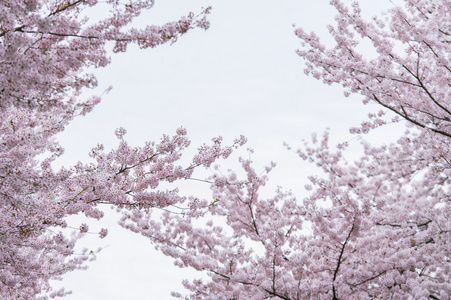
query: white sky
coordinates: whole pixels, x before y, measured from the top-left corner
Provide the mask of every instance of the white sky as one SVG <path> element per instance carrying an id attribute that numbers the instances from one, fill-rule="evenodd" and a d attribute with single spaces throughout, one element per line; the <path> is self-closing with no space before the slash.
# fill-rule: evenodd
<path id="1" fill-rule="evenodd" d="M 327 36 L 326 24 L 332 23 L 335 13 L 326 0 L 282 0 L 278 1 L 260 0 L 216 0 L 212 1 L 192 0 L 156 0 L 155 7 L 140 19 L 141 23 L 161 24 L 166 21 L 174 20 L 190 11 L 199 12 L 202 7 L 212 5 L 211 28 L 207 31 L 195 30 L 182 37 L 176 44 L 141 51 L 132 46 L 126 54 L 112 55 L 113 61 L 107 68 L 97 71 L 100 88 L 97 93 L 113 84 L 113 89 L 90 115 L 75 120 L 59 138 L 66 151 L 59 164 L 71 165 L 79 160 L 88 161 L 88 151 L 98 143 L 104 143 L 107 149 L 116 145 L 114 129 L 122 125 L 128 132 L 126 138 L 133 144 L 140 145 L 146 140 L 159 140 L 162 134 L 173 134 L 178 126 L 184 126 L 193 142 L 187 156 L 194 153 L 197 146 L 220 134 L 229 142 L 243 133 L 250 141 L 238 154 L 220 163 L 225 169 L 237 166 L 237 155 L 246 155 L 246 146 L 256 150 L 252 157 L 257 166 L 263 166 L 274 160 L 278 166 L 271 174 L 271 192 L 277 184 L 292 190 L 300 200 L 305 194 L 303 187 L 307 182 L 306 177 L 315 170 L 283 147 L 284 140 L 293 146 L 301 146 L 301 139 L 309 139 L 313 132 L 321 133 L 329 126 L 333 143 L 353 138 L 348 132 L 349 127 L 356 126 L 364 119 L 368 108 L 362 108 L 359 97 L 345 98 L 341 89 L 336 86 L 328 86 L 303 74 L 303 60 L 294 53 L 301 43 L 294 33 L 293 22 L 309 31 L 316 30 L 323 38 Z M 148 240 L 115 225 L 117 216 L 110 212 L 98 227 L 108 226 L 110 233 L 106 239 L 100 241 L 96 235 L 84 239 L 83 245 L 94 249 L 100 246 L 106 247 L 90 265 L 88 271 L 77 271 L 66 275 L 64 280 L 55 284 L 74 291 L 66 300 L 171 299 L 170 291 L 184 291 L 180 283 L 183 278 L 192 279 L 201 275 L 193 271 L 174 267 L 171 259 L 155 251 Z M 208 184 L 190 182 L 185 187 L 186 192 L 209 198 Z M 371 1 L 366 0 L 367 6 L 374 12 Z"/>

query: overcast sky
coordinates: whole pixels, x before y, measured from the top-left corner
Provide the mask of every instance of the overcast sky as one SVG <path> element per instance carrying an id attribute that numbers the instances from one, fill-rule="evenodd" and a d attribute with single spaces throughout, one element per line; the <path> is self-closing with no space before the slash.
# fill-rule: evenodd
<path id="1" fill-rule="evenodd" d="M 58 163 L 62 165 L 71 165 L 78 161 L 89 161 L 88 151 L 98 143 L 104 143 L 107 149 L 117 144 L 113 129 L 123 125 L 127 130 L 126 140 L 138 146 L 147 140 L 159 140 L 162 134 L 173 134 L 178 127 L 185 126 L 192 141 L 192 148 L 187 154 L 193 154 L 197 146 L 220 134 L 229 142 L 243 134 L 249 139 L 248 144 L 231 159 L 221 162 L 225 169 L 236 166 L 237 156 L 246 154 L 245 148 L 250 147 L 256 150 L 252 157 L 257 166 L 265 166 L 271 161 L 278 163 L 271 175 L 271 188 L 278 185 L 291 190 L 301 199 L 306 179 L 314 170 L 282 146 L 284 141 L 295 147 L 300 146 L 302 139 L 309 139 L 313 132 L 320 133 L 330 127 L 333 143 L 352 139 L 347 128 L 358 125 L 364 119 L 368 108 L 364 108 L 358 97 L 345 98 L 341 89 L 336 86 L 328 86 L 304 74 L 302 60 L 294 51 L 300 47 L 300 41 L 294 34 L 293 23 L 327 38 L 326 24 L 333 23 L 334 11 L 325 0 L 248 0 L 244 1 L 234 0 L 156 0 L 155 7 L 140 18 L 139 24 L 161 24 L 192 12 L 200 12 L 202 7 L 212 5 L 211 27 L 207 32 L 197 29 L 182 37 L 177 43 L 147 50 L 138 50 L 133 46 L 124 54 L 112 55 L 112 63 L 107 68 L 96 71 L 100 85 L 97 94 L 112 84 L 113 89 L 89 115 L 76 120 L 58 137 L 65 150 L 65 155 Z M 95 262 L 90 263 L 88 271 L 78 271 L 68 274 L 59 286 L 63 285 L 74 292 L 67 300 L 171 299 L 170 291 L 184 291 L 180 283 L 183 278 L 190 279 L 201 276 L 195 272 L 174 267 L 170 259 L 155 251 L 149 240 L 116 226 L 117 216 L 110 212 L 98 227 L 109 226 L 110 234 L 105 240 L 99 240 L 96 235 L 84 239 L 83 245 L 93 248 L 104 247 Z M 209 197 L 209 185 L 191 182 L 184 190 L 202 197 Z M 372 14 L 379 9 L 367 0 L 366 5 Z M 389 0 L 379 4 L 390 5 Z"/>

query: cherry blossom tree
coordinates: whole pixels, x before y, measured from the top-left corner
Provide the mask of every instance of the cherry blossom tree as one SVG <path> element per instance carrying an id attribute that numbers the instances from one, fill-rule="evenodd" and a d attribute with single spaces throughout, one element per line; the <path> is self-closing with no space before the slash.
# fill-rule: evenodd
<path id="1" fill-rule="evenodd" d="M 159 222 L 143 211 L 129 211 L 124 214 L 122 225 L 152 239 L 163 253 L 174 258 L 180 267 L 190 267 L 206 273 L 209 279 L 197 279 L 183 282 L 190 295 L 173 294 L 178 297 L 188 299 L 451 299 L 451 241 L 450 168 L 451 105 L 449 99 L 451 91 L 451 2 L 443 0 L 404 0 L 400 6 L 395 6 L 382 16 L 367 20 L 356 2 L 349 6 L 338 0 L 329 3 L 338 11 L 335 25 L 328 28 L 336 43 L 331 47 L 324 46 L 316 34 L 295 29 L 303 47 L 297 52 L 306 62 L 305 72 L 329 84 L 336 83 L 345 88 L 345 95 L 356 94 L 363 96 L 364 103 L 377 103 L 380 110 L 370 114 L 360 126 L 350 130 L 356 134 L 364 134 L 390 123 L 408 127 L 396 142 L 374 147 L 362 139 L 362 157 L 349 162 L 345 157 L 347 142 L 330 149 L 328 131 L 320 139 L 315 136 L 297 152 L 301 158 L 316 164 L 324 174 L 311 177 L 306 189 L 307 196 L 298 199 L 289 192 L 278 189 L 273 197 L 261 195 L 261 189 L 267 181 L 272 164 L 259 176 L 249 159 L 241 159 L 245 176 L 241 178 L 237 171 L 224 175 L 218 171 L 211 179 L 214 201 L 209 205 L 175 216 L 167 211 Z M 363 41 L 371 46 L 374 53 L 361 46 Z"/>
<path id="2" fill-rule="evenodd" d="M 113 150 L 106 152 L 100 144 L 91 151 L 92 163 L 79 163 L 72 167 L 54 170 L 51 163 L 64 152 L 54 138 L 73 118 L 89 113 L 100 100 L 100 96 L 83 100 L 82 90 L 97 86 L 96 77 L 88 72 L 88 68 L 106 67 L 110 61 L 107 49 L 112 45 L 112 52 L 124 52 L 129 44 L 135 44 L 144 49 L 175 41 L 189 30 L 197 27 L 207 29 L 209 7 L 197 15 L 191 14 L 161 26 L 150 25 L 142 29 L 134 28 L 132 22 L 144 10 L 152 8 L 153 0 L 142 0 L 123 2 L 112 0 L 104 1 L 88 0 L 6 0 L 0 2 L 0 137 L 0 299 L 45 299 L 66 294 L 64 290 L 53 291 L 49 283 L 49 279 L 57 279 L 67 272 L 84 266 L 83 262 L 95 256 L 87 251 L 74 253 L 75 242 L 89 231 L 88 225 L 82 223 L 73 235 L 67 234 L 66 216 L 83 215 L 88 218 L 100 219 L 103 215 L 97 204 L 106 203 L 124 210 L 163 208 L 187 201 L 194 211 L 197 203 L 179 195 L 176 188 L 159 189 L 159 183 L 189 179 L 197 166 L 208 166 L 219 157 L 227 157 L 233 148 L 243 143 L 244 139 L 239 139 L 231 146 L 222 146 L 222 138 L 215 138 L 211 145 L 202 145 L 190 164 L 183 166 L 177 162 L 190 142 L 183 128 L 178 129 L 174 136 L 163 136 L 160 142 L 147 142 L 143 147 L 131 147 L 124 139 L 125 129 L 121 128 L 116 131 L 120 146 Z M 107 13 L 97 21 L 91 21 L 88 17 L 95 8 Z M 107 235 L 107 228 L 99 232 L 101 238 Z"/>

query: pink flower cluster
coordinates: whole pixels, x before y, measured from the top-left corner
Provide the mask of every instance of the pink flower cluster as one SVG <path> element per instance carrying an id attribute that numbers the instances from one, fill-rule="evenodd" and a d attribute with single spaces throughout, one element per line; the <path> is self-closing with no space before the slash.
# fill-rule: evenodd
<path id="1" fill-rule="evenodd" d="M 329 84 L 336 83 L 344 87 L 346 95 L 361 94 L 364 102 L 377 104 L 379 109 L 358 127 L 350 130 L 356 134 L 364 134 L 393 122 L 406 121 L 407 130 L 397 141 L 376 148 L 362 139 L 363 155 L 350 162 L 344 158 L 348 143 L 341 143 L 335 150 L 330 148 L 328 131 L 320 139 L 316 135 L 297 152 L 301 158 L 314 164 L 323 171 L 321 176 L 311 176 L 305 197 L 298 199 L 280 189 L 270 198 L 259 194 L 267 179 L 266 174 L 257 175 L 249 160 L 241 160 L 245 176 L 242 180 L 234 171 L 225 176 L 218 172 L 212 177 L 213 201 L 203 202 L 196 199 L 196 209 L 202 213 L 164 214 L 159 222 L 145 215 L 124 217 L 123 225 L 153 240 L 164 253 L 174 258 L 179 267 L 190 267 L 208 274 L 209 279 L 183 282 L 191 294 L 173 296 L 188 299 L 451 299 L 451 293 L 451 179 L 451 6 L 448 0 L 403 0 L 404 7 L 395 6 L 381 18 L 365 20 L 356 1 L 349 7 L 339 0 L 331 2 L 338 12 L 335 26 L 328 26 L 335 43 L 332 49 L 322 45 L 318 36 L 300 28 L 295 31 L 304 46 L 297 52 L 306 62 L 306 73 Z M 377 55 L 372 59 L 358 46 L 363 39 L 369 41 Z"/>
<path id="2" fill-rule="evenodd" d="M 121 142 L 117 149 L 105 154 L 100 146 L 91 153 L 98 163 L 88 164 L 79 163 L 71 169 L 52 170 L 51 163 L 64 152 L 54 138 L 74 117 L 88 113 L 100 100 L 99 96 L 84 100 L 80 96 L 82 89 L 95 87 L 98 83 L 93 75 L 85 72 L 88 67 L 105 67 L 110 61 L 105 45 L 111 42 L 115 44 L 114 51 L 124 51 L 129 43 L 138 44 L 141 48 L 154 47 L 167 42 L 173 42 L 194 27 L 206 29 L 209 25 L 205 18 L 209 8 L 197 15 L 191 14 L 162 26 L 149 26 L 143 29 L 131 28 L 130 23 L 144 10 L 152 7 L 153 0 L 126 1 L 127 5 L 115 1 L 106 1 L 105 5 L 114 6 L 109 16 L 97 22 L 90 22 L 80 14 L 99 4 L 97 0 L 81 1 L 5 0 L 0 3 L 0 214 L 0 299 L 43 299 L 65 295 L 65 290 L 53 291 L 49 283 L 49 279 L 57 279 L 66 273 L 78 268 L 94 253 L 74 254 L 75 242 L 89 231 L 87 224 L 81 224 L 76 234 L 67 236 L 60 231 L 67 227 L 65 216 L 80 214 L 93 218 L 102 218 L 102 212 L 96 207 L 100 203 L 108 203 L 121 208 L 134 209 L 138 207 L 162 207 L 178 201 L 180 197 L 174 191 L 160 192 L 153 191 L 161 181 L 173 181 L 189 177 L 193 169 L 174 165 L 190 142 L 182 129 L 173 137 L 164 137 L 160 143 L 149 142 L 142 148 L 131 148 L 123 139 L 126 130 L 119 129 L 116 133 Z M 203 163 L 208 165 L 226 150 L 218 147 L 220 153 L 209 155 Z M 107 236 L 107 229 L 102 229 L 99 234 L 101 238 Z"/>

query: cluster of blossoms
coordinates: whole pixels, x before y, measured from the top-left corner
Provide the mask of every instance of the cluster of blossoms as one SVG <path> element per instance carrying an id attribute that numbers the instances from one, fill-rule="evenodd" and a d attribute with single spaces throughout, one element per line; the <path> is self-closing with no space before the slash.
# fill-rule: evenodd
<path id="1" fill-rule="evenodd" d="M 140 29 L 129 26 L 141 12 L 153 6 L 153 0 L 137 0 L 122 4 L 114 0 L 100 2 L 95 0 L 4 0 L 0 4 L 0 150 L 0 299 L 29 299 L 61 296 L 65 294 L 64 290 L 53 291 L 48 282 L 82 266 L 89 257 L 88 252 L 74 254 L 75 242 L 90 230 L 86 224 L 80 224 L 79 231 L 69 236 L 62 233 L 67 226 L 65 218 L 70 215 L 84 215 L 90 218 L 101 218 L 103 214 L 96 206 L 100 203 L 107 203 L 122 209 L 165 207 L 181 200 L 176 191 L 156 191 L 160 181 L 169 182 L 189 178 L 196 166 L 211 164 L 216 158 L 228 156 L 230 147 L 221 147 L 221 140 L 215 140 L 212 146 L 202 147 L 190 166 L 184 167 L 175 164 L 189 143 L 185 130 L 180 128 L 173 137 L 164 136 L 159 143 L 149 142 L 142 147 L 131 148 L 123 139 L 124 130 L 118 130 L 117 135 L 120 140 L 118 148 L 106 154 L 100 145 L 91 152 L 96 163 L 87 164 L 79 163 L 71 168 L 54 171 L 51 166 L 52 162 L 62 154 L 63 150 L 54 138 L 75 117 L 90 112 L 101 99 L 95 96 L 84 101 L 81 96 L 82 89 L 95 87 L 97 83 L 95 76 L 84 71 L 90 67 L 104 67 L 110 63 L 105 43 L 114 43 L 113 52 L 125 51 L 128 44 L 133 43 L 142 48 L 154 47 L 167 42 L 173 42 L 194 27 L 208 29 L 208 22 L 205 17 L 209 12 L 209 7 L 198 15 L 191 14 L 161 26 L 150 26 Z M 85 15 L 90 9 L 100 5 L 110 13 L 103 19 L 92 23 Z M 107 236 L 107 228 L 98 232 L 101 238 Z"/>
<path id="2" fill-rule="evenodd" d="M 356 1 L 349 7 L 338 0 L 330 2 L 337 9 L 336 26 L 328 27 L 336 46 L 327 49 L 314 33 L 307 34 L 300 28 L 295 31 L 304 46 L 297 52 L 306 62 L 306 72 L 328 84 L 337 83 L 345 88 L 345 94 L 361 94 L 365 103 L 376 103 L 383 109 L 372 114 L 360 127 L 351 129 L 352 133 L 363 134 L 389 123 L 403 121 L 407 124 L 406 133 L 395 142 L 378 147 L 362 142 L 363 154 L 352 163 L 344 158 L 346 143 L 330 150 L 327 131 L 320 140 L 315 136 L 297 152 L 301 158 L 317 165 L 325 175 L 310 177 L 311 184 L 306 186 L 308 196 L 301 200 L 281 190 L 268 199 L 258 194 L 268 177 L 256 173 L 249 160 L 241 160 L 247 178 L 241 179 L 233 172 L 226 176 L 219 173 L 213 176 L 213 196 L 215 200 L 204 213 L 172 216 L 167 212 L 159 222 L 143 214 L 123 217 L 124 226 L 138 232 L 156 242 L 164 253 L 176 259 L 177 265 L 207 272 L 209 279 L 185 281 L 185 286 L 191 293 L 187 295 L 173 294 L 186 299 L 451 299 L 451 199 L 450 195 L 451 143 L 451 2 L 443 0 L 404 0 L 405 7 L 393 7 L 383 17 L 366 21 Z M 368 40 L 377 54 L 372 59 L 358 50 L 361 40 Z"/>
<path id="3" fill-rule="evenodd" d="M 89 254 L 74 255 L 74 244 L 90 230 L 84 222 L 72 236 L 65 236 L 60 229 L 67 227 L 65 216 L 79 214 L 98 219 L 103 216 L 97 205 L 101 203 L 112 205 L 123 211 L 122 226 L 147 237 L 165 254 L 174 258 L 177 265 L 206 272 L 211 278 L 183 282 L 191 294 L 174 296 L 187 299 L 450 299 L 451 293 L 450 148 L 451 126 L 451 2 L 444 0 L 404 0 L 405 7 L 394 7 L 381 19 L 364 20 L 357 2 L 348 7 L 339 0 L 330 0 L 338 12 L 335 26 L 328 27 L 336 45 L 328 50 L 314 33 L 308 34 L 299 28 L 296 32 L 304 47 L 297 52 L 306 62 L 306 72 L 328 84 L 336 83 L 345 87 L 345 94 L 361 94 L 365 103 L 375 103 L 382 107 L 352 132 L 362 134 L 391 122 L 407 121 L 408 129 L 396 142 L 378 147 L 362 142 L 363 155 L 353 163 L 344 159 L 345 144 L 330 150 L 327 131 L 320 140 L 316 136 L 297 152 L 301 158 L 317 165 L 325 176 L 310 176 L 311 184 L 306 186 L 308 196 L 301 200 L 279 188 L 273 197 L 263 198 L 260 193 L 274 164 L 267 167 L 261 176 L 255 171 L 250 160 L 242 159 L 241 164 L 246 176 L 243 180 L 234 172 L 224 175 L 217 171 L 211 178 L 214 201 L 179 196 L 177 189 L 159 189 L 161 181 L 171 183 L 190 178 L 196 166 L 210 166 L 216 159 L 228 157 L 232 150 L 246 142 L 242 137 L 226 148 L 219 137 L 200 147 L 188 167 L 177 164 L 189 141 L 182 127 L 174 136 L 163 136 L 160 142 L 148 142 L 142 147 L 132 147 L 124 140 L 125 128 L 115 131 L 120 145 L 107 153 L 100 144 L 90 152 L 95 162 L 89 164 L 79 163 L 70 169 L 52 170 L 51 163 L 64 152 L 53 138 L 76 116 L 88 113 L 100 99 L 79 100 L 81 91 L 96 85 L 95 77 L 84 72 L 86 67 L 104 67 L 110 62 L 104 47 L 107 40 L 114 43 L 114 52 L 124 51 L 130 42 L 146 48 L 173 41 L 193 27 L 207 28 L 206 9 L 199 17 L 192 14 L 162 26 L 149 26 L 141 30 L 126 28 L 141 11 L 152 6 L 152 0 L 133 1 L 123 6 L 113 0 L 103 3 L 112 7 L 110 16 L 92 24 L 82 17 L 83 9 L 98 5 L 97 0 L 33 0 L 7 1 L 0 3 L 0 131 L 0 299 L 29 299 L 62 296 L 65 290 L 53 291 L 47 282 L 83 265 Z M 368 40 L 378 55 L 370 59 L 358 50 L 361 40 Z M 179 215 L 166 210 L 158 220 L 152 210 L 169 206 L 182 210 Z M 102 229 L 99 234 L 103 238 L 108 229 Z"/>

